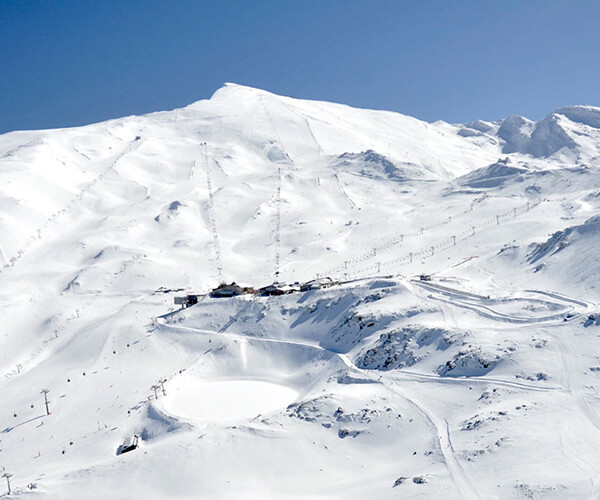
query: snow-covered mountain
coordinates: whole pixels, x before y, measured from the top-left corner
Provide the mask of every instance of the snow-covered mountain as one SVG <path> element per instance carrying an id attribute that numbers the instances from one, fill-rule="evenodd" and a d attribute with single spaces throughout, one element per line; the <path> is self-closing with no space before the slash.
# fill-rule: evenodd
<path id="1" fill-rule="evenodd" d="M 212 96 L 185 108 L 69 129 L 14 132 L 0 136 L 0 292 L 3 323 L 0 333 L 0 468 L 16 497 L 64 499 L 231 498 L 315 499 L 352 498 L 600 498 L 600 221 L 600 107 L 566 106 L 535 122 L 516 115 L 497 122 L 427 123 L 399 114 L 277 96 L 257 89 L 227 83 Z M 331 276 L 335 286 L 273 297 L 245 294 L 230 298 L 212 298 L 206 294 L 221 282 L 236 282 L 256 288 L 275 282 L 298 283 Z M 201 295 L 198 305 L 180 310 L 173 297 L 193 293 Z M 140 437 L 137 450 L 119 454 L 133 435 Z M 49 416 L 41 390 L 48 389 Z"/>

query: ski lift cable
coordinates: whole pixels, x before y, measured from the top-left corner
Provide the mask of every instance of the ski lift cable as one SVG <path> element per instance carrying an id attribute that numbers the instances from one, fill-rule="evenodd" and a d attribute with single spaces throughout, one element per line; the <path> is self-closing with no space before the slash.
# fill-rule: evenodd
<path id="1" fill-rule="evenodd" d="M 213 243 L 213 247 L 215 256 L 215 263 L 217 278 L 219 283 L 223 282 L 223 270 L 218 233 L 216 223 L 216 215 L 214 207 L 214 196 L 211 179 L 206 142 L 200 144 L 203 146 L 204 166 L 206 177 L 206 183 L 208 195 L 209 215 L 209 223 L 211 231 Z"/>
<path id="2" fill-rule="evenodd" d="M 441 227 L 457 219 L 466 215 L 474 210 L 475 204 L 480 203 L 489 197 L 488 193 L 471 201 L 469 208 L 455 214 L 433 224 L 428 225 L 407 233 L 397 233 L 375 248 L 375 250 L 381 253 L 390 249 L 407 238 L 422 236 L 424 232 L 436 228 Z M 369 253 L 374 249 L 370 249 L 364 256 L 365 258 L 369 259 Z"/>
<path id="3" fill-rule="evenodd" d="M 436 223 L 417 229 L 407 233 L 397 233 L 374 248 L 372 247 L 367 251 L 361 255 L 348 260 L 347 262 L 359 262 L 370 259 L 372 251 L 380 253 L 390 250 L 397 245 L 402 242 L 407 238 L 422 236 L 424 232 L 439 227 L 443 226 L 458 218 L 463 216 L 472 211 L 475 203 L 486 198 L 486 196 L 482 197 L 482 198 L 472 201 L 470 207 L 465 210 Z M 344 264 L 339 265 L 329 269 L 325 274 L 331 274 L 344 269 Z"/>
<path id="4" fill-rule="evenodd" d="M 281 266 L 281 216 L 282 196 L 281 198 L 283 179 L 283 170 L 281 166 L 278 166 L 277 175 L 277 184 L 275 200 L 275 206 L 276 210 L 275 215 L 275 224 L 274 241 L 275 245 L 274 266 L 274 280 L 279 281 Z M 264 100 L 262 95 L 260 100 L 268 120 L 275 135 L 278 144 L 282 145 L 282 141 L 272 116 Z M 294 163 L 285 150 L 285 148 L 282 148 L 284 153 L 285 158 L 290 166 L 294 168 Z"/>
<path id="5" fill-rule="evenodd" d="M 366 259 L 356 259 L 346 260 L 342 266 L 338 266 L 339 270 L 344 270 L 344 277 L 350 276 L 358 278 L 373 270 L 380 272 L 382 268 L 395 265 L 404 265 L 412 263 L 412 257 L 419 257 L 423 259 L 431 258 L 434 254 L 431 252 L 431 248 L 442 251 L 451 247 L 455 246 L 457 241 L 463 241 L 475 235 L 474 229 L 482 228 L 492 225 L 498 220 L 497 217 L 523 214 L 542 203 L 538 200 L 518 206 L 496 217 L 491 218 L 470 230 L 466 230 L 458 234 L 445 239 L 437 244 L 421 250 L 415 251 L 403 256 L 383 261 L 379 260 L 374 264 L 358 269 L 348 270 L 348 265 L 361 262 L 365 260 L 371 260 L 377 257 L 372 251 L 368 254 Z"/>

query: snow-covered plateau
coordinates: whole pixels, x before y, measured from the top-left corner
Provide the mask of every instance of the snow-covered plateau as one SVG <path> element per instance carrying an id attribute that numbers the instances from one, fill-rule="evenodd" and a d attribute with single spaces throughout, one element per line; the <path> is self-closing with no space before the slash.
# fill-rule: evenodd
<path id="1" fill-rule="evenodd" d="M 564 106 L 535 123 L 518 115 L 497 122 L 427 123 L 400 114 L 284 97 L 229 83 L 211 97 L 174 111 L 122 118 L 79 128 L 11 132 L 0 139 L 0 497 L 68 500 L 135 499 L 443 499 L 600 498 L 600 107 Z M 226 299 L 208 295 L 218 284 L 233 282 L 243 285 L 246 292 Z M 289 284 L 284 295 L 262 296 L 257 289 L 276 282 Z M 198 303 L 181 309 L 174 297 L 198 294 Z M 307 292 L 298 286 L 317 279 Z"/>

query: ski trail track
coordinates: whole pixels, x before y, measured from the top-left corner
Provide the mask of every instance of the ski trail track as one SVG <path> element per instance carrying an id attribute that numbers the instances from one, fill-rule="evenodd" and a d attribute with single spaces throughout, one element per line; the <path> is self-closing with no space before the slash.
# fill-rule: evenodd
<path id="1" fill-rule="evenodd" d="M 540 290 L 529 289 L 523 291 L 525 292 L 534 293 L 543 295 L 566 302 L 570 302 L 584 308 L 586 310 L 596 305 L 590 302 L 585 302 L 578 299 L 566 296 L 567 295 L 556 293 L 558 292 Z"/>
<path id="2" fill-rule="evenodd" d="M 359 368 L 348 355 L 313 343 L 299 340 L 262 338 L 233 333 L 224 333 L 226 329 L 241 317 L 257 299 L 253 299 L 235 315 L 231 319 L 219 332 L 169 324 L 162 318 L 156 320 L 161 327 L 198 333 L 206 335 L 222 335 L 249 343 L 275 343 L 299 346 L 321 352 L 327 352 L 337 357 L 347 369 L 373 382 L 382 384 L 391 391 L 404 399 L 412 405 L 422 414 L 435 430 L 436 438 L 448 469 L 461 496 L 466 499 L 483 498 L 463 467 L 455 452 L 451 436 L 450 425 L 447 419 L 437 414 L 426 402 L 418 390 L 409 386 L 407 382 L 415 383 L 432 382 L 444 384 L 470 386 L 475 384 L 501 386 L 514 390 L 549 393 L 554 391 L 565 392 L 565 386 L 543 386 L 483 376 L 463 378 L 442 377 L 438 375 L 415 372 L 403 369 L 396 370 L 392 373 L 375 374 L 370 370 Z M 585 396 L 575 383 L 574 368 L 565 364 L 568 390 L 573 393 L 584 414 L 596 429 L 600 432 L 600 418 L 586 400 Z M 487 297 L 447 287 L 437 287 L 426 284 L 423 289 L 451 296 L 451 300 L 438 299 L 452 307 L 464 307 L 461 297 L 471 301 L 487 299 Z M 563 303 L 568 310 L 587 308 L 588 304 L 582 301 L 551 292 L 542 292 L 541 294 Z M 555 315 L 528 319 L 527 324 L 545 325 L 550 327 L 562 325 L 564 313 Z M 496 321 L 519 320 L 523 319 L 500 314 L 488 308 L 491 314 L 477 307 L 473 307 L 474 311 L 485 315 Z M 590 474 L 598 476 L 592 482 L 592 494 L 595 499 L 600 489 L 600 476 L 597 471 L 590 469 Z M 574 353 L 565 346 L 563 352 L 573 357 Z M 448 309 L 447 314 L 453 317 L 452 311 Z M 540 293 L 529 289 L 528 293 Z"/>
<path id="3" fill-rule="evenodd" d="M 137 149 L 144 141 L 141 139 L 133 139 L 122 152 L 118 154 L 107 168 L 91 181 L 86 184 L 68 203 L 65 207 L 55 212 L 49 216 L 42 226 L 36 229 L 25 241 L 24 245 L 19 249 L 15 255 L 7 260 L 5 259 L 6 263 L 0 270 L 0 274 L 9 269 L 14 267 L 28 251 L 33 245 L 37 241 L 42 239 L 42 233 L 52 225 L 65 216 L 71 214 L 78 204 L 82 201 L 85 194 L 89 192 L 112 171 L 114 171 L 119 161 L 128 154 Z"/>
<path id="4" fill-rule="evenodd" d="M 205 181 L 207 193 L 209 226 L 211 231 L 214 255 L 215 271 L 216 277 L 220 284 L 223 282 L 223 268 L 219 235 L 217 226 L 213 187 L 212 186 L 211 175 L 206 142 L 202 143 L 203 153 L 203 166 L 205 171 L 206 183 Z"/>
<path id="5" fill-rule="evenodd" d="M 41 343 L 27 353 L 15 363 L 20 368 L 11 368 L 0 376 L 0 380 L 4 382 L 16 375 L 25 373 L 39 364 L 48 353 L 50 347 L 56 345 L 56 341 L 62 333 L 68 329 L 72 323 L 81 317 L 82 313 L 90 308 L 114 283 L 118 277 L 137 261 L 141 254 L 135 253 L 130 257 L 122 262 L 120 270 L 110 276 L 109 280 L 105 282 L 101 289 L 90 295 L 87 301 L 81 305 L 74 307 L 71 312 L 64 315 L 53 328 L 51 337 L 41 340 Z M 33 245 L 34 240 L 42 240 L 42 230 L 57 222 L 61 218 L 71 214 L 78 204 L 82 201 L 85 194 L 89 192 L 111 172 L 116 170 L 117 165 L 125 156 L 138 148 L 145 140 L 137 138 L 128 143 L 127 147 L 115 156 L 108 167 L 99 175 L 87 184 L 69 203 L 66 208 L 60 210 L 49 217 L 43 227 L 37 230 L 37 235 L 34 239 L 30 238 L 25 246 L 20 251 L 16 258 L 11 259 L 11 263 L 0 269 L 0 273 L 14 267 Z M 39 296 L 33 299 L 38 301 L 44 298 Z"/>
<path id="6" fill-rule="evenodd" d="M 538 387 L 527 384 L 512 382 L 504 382 L 503 385 L 535 391 L 558 391 L 570 393 L 575 400 L 583 415 L 598 432 L 600 432 L 600 417 L 588 400 L 588 396 L 584 392 L 580 375 L 574 364 L 576 357 L 572 342 L 564 337 L 564 331 L 560 327 L 565 324 L 564 319 L 564 313 L 544 317 L 532 318 L 526 320 L 498 313 L 490 308 L 469 302 L 476 299 L 483 300 L 487 298 L 459 290 L 412 280 L 423 289 L 442 294 L 450 298 L 445 299 L 431 295 L 428 297 L 452 306 L 470 309 L 487 318 L 499 321 L 507 321 L 515 323 L 526 323 L 546 326 L 559 347 L 558 351 L 563 367 L 564 378 L 562 387 Z M 600 499 L 600 468 L 591 466 L 590 461 L 582 460 L 579 456 L 567 453 L 563 442 L 561 446 L 566 456 L 585 474 L 593 477 L 590 499 Z M 555 292 L 529 289 L 523 292 L 541 295 L 563 303 L 569 312 L 577 310 L 578 315 L 590 309 L 593 304 Z M 469 384 L 482 380 L 493 381 L 493 379 L 485 377 L 471 377 L 463 380 Z M 413 374 L 421 378 L 430 379 L 436 377 L 428 374 Z M 459 299 L 462 295 L 468 302 Z M 405 374 L 407 370 L 399 370 L 399 372 Z"/>
<path id="7" fill-rule="evenodd" d="M 478 303 L 474 303 L 472 299 L 481 300 L 486 300 L 489 298 L 468 292 L 450 288 L 431 283 L 426 283 L 416 280 L 410 280 L 415 284 L 424 289 L 431 292 L 438 293 L 449 298 L 445 298 L 429 294 L 428 297 L 434 300 L 454 306 L 473 311 L 485 318 L 498 321 L 519 324 L 551 324 L 563 321 L 566 314 L 576 311 L 574 305 L 588 309 L 588 304 L 556 294 L 552 294 L 546 293 L 545 295 L 565 303 L 565 309 L 557 313 L 544 316 L 527 318 L 499 312 L 488 306 Z M 529 290 L 527 291 L 538 293 L 537 291 Z M 463 296 L 466 300 L 460 300 Z M 577 312 L 579 315 L 582 311 Z"/>
<path id="8" fill-rule="evenodd" d="M 600 417 L 596 411 L 590 404 L 580 382 L 580 377 L 573 361 L 576 357 L 572 344 L 564 336 L 560 331 L 556 334 L 552 334 L 559 347 L 559 354 L 563 367 L 565 387 L 572 395 L 584 416 L 597 431 L 600 432 Z M 600 467 L 591 468 L 589 462 L 585 462 L 589 472 L 595 474 L 595 479 L 592 480 L 592 490 L 590 498 L 595 499 L 600 498 Z"/>
<path id="9" fill-rule="evenodd" d="M 4 264 L 7 264 L 8 262 L 8 260 L 7 260 L 4 252 L 1 246 L 0 247 L 0 257 L 1 257 Z M 0 268 L 0 273 L 2 272 L 2 268 Z"/>
<path id="10" fill-rule="evenodd" d="M 473 483 L 465 472 L 456 455 L 451 439 L 449 425 L 446 419 L 439 417 L 429 408 L 411 390 L 410 392 L 400 384 L 394 383 L 388 381 L 383 383 L 409 402 L 419 410 L 433 426 L 436 430 L 437 440 L 446 463 L 454 482 L 462 497 L 469 500 L 474 499 L 481 499 L 482 497 L 475 487 Z M 354 369 L 364 374 L 365 370 L 360 369 L 353 365 Z M 367 374 L 368 377 L 377 380 L 371 374 Z M 388 379 L 384 375 L 381 380 Z"/>
<path id="11" fill-rule="evenodd" d="M 474 231 L 496 225 L 498 220 L 506 218 L 513 218 L 538 206 L 542 202 L 534 202 L 521 205 L 487 220 L 469 229 L 458 232 L 451 236 L 447 236 L 436 243 L 425 245 L 401 256 L 386 260 L 380 260 L 376 263 L 355 271 L 352 275 L 358 277 L 365 273 L 380 269 L 384 267 L 405 265 L 413 262 L 413 258 L 420 258 L 424 260 L 433 256 L 431 250 L 441 252 L 452 248 L 456 248 L 458 243 L 480 234 Z M 345 263 L 353 265 L 372 261 L 381 254 L 389 251 L 403 243 L 405 238 L 415 238 L 424 237 L 429 230 L 447 225 L 455 219 L 471 211 L 472 209 L 460 213 L 428 226 L 403 234 L 399 233 L 382 243 L 374 245 L 368 250 L 357 256 L 344 259 Z M 345 264 L 340 264 L 320 273 L 322 275 L 334 275 L 345 269 Z"/>
<path id="12" fill-rule="evenodd" d="M 536 324 L 540 325 L 545 323 L 550 324 L 555 322 L 564 317 L 564 313 L 538 318 L 523 318 L 515 317 L 499 313 L 485 306 L 466 303 L 456 299 L 452 300 L 442 298 L 429 295 L 428 298 L 457 307 L 472 311 L 487 319 L 515 324 Z"/>
<path id="13" fill-rule="evenodd" d="M 496 385 L 514 389 L 539 392 L 545 392 L 560 391 L 564 388 L 560 386 L 540 386 L 524 383 L 511 381 L 499 378 L 495 378 L 486 376 L 462 378 L 444 377 L 438 375 L 416 372 L 404 369 L 397 369 L 394 378 L 411 380 L 416 381 L 432 381 L 443 384 L 449 384 L 454 385 L 461 384 L 469 386 L 473 384 Z"/>
<path id="14" fill-rule="evenodd" d="M 294 113 L 301 118 L 306 125 L 309 134 L 312 140 L 315 144 L 318 150 L 319 156 L 323 156 L 324 152 L 321 145 L 318 141 L 314 133 L 307 116 L 294 108 L 294 107 L 287 104 L 284 104 L 285 107 Z"/>
<path id="15" fill-rule="evenodd" d="M 20 370 L 14 368 L 0 376 L 1 384 L 5 382 L 16 375 L 26 373 L 40 363 L 48 352 L 49 348 L 57 344 L 55 341 L 76 321 L 82 317 L 82 313 L 90 309 L 99 298 L 113 285 L 117 278 L 140 258 L 141 254 L 134 254 L 131 258 L 123 262 L 120 270 L 116 273 L 112 274 L 110 279 L 104 285 L 101 289 L 92 293 L 86 302 L 80 306 L 75 307 L 71 312 L 63 317 L 53 329 L 53 336 L 42 341 L 40 345 L 26 355 L 25 359 L 19 359 Z M 147 293 L 129 300 L 123 307 L 148 295 Z M 60 344 L 68 343 L 70 337 L 66 337 Z"/>
<path id="16" fill-rule="evenodd" d="M 343 186 L 338 174 L 339 173 L 335 173 L 334 176 L 336 180 L 337 184 L 337 185 L 342 196 L 346 201 L 351 209 L 355 209 L 357 207 L 356 203 L 352 200 Z"/>
<path id="17" fill-rule="evenodd" d="M 275 252 L 274 259 L 274 269 L 273 276 L 274 282 L 279 281 L 281 268 L 281 229 L 282 211 L 283 171 L 282 164 L 278 162 L 277 179 L 277 186 L 274 200 L 275 204 L 274 239 Z M 289 155 L 270 111 L 262 96 L 261 95 L 260 101 L 279 146 L 284 154 L 285 162 L 291 171 L 296 170 L 295 162 Z"/>
<path id="18" fill-rule="evenodd" d="M 343 363 L 345 367 L 359 374 L 376 383 L 381 383 L 394 393 L 400 396 L 420 411 L 436 430 L 437 440 L 446 463 L 454 482 L 462 497 L 466 499 L 478 499 L 482 498 L 464 471 L 455 454 L 450 435 L 448 422 L 444 419 L 437 416 L 411 393 L 410 393 L 399 384 L 390 380 L 387 376 L 379 377 L 368 370 L 358 368 L 346 354 L 338 352 L 307 342 L 295 340 L 262 338 L 226 332 L 221 333 L 214 331 L 176 325 L 171 325 L 165 322 L 163 318 L 159 317 L 154 319 L 161 329 L 162 328 L 185 331 L 212 336 L 223 336 L 243 342 L 271 343 L 293 345 L 331 354 L 335 356 Z M 252 302 L 242 310 L 242 312 L 248 308 Z M 522 385 L 517 388 L 524 389 Z M 412 375 L 409 371 L 406 375 Z"/>

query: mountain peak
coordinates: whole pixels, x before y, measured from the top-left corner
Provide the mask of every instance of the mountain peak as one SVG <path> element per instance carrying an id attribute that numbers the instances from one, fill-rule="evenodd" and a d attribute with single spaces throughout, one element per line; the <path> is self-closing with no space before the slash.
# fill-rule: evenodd
<path id="1" fill-rule="evenodd" d="M 212 101 L 218 101 L 224 99 L 230 100 L 233 99 L 241 99 L 256 98 L 260 96 L 264 96 L 281 97 L 265 90 L 252 87 L 231 82 L 227 82 L 214 92 L 210 99 Z"/>

